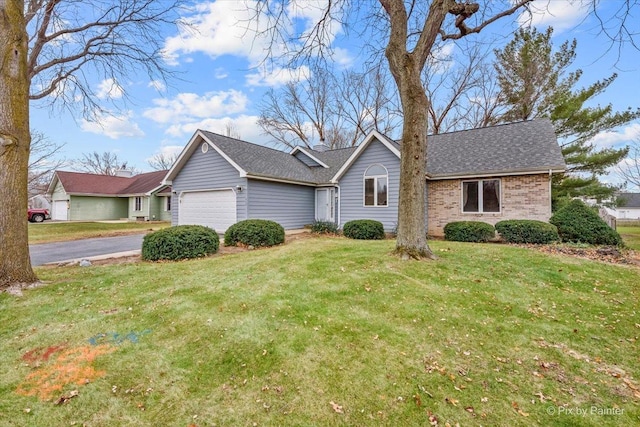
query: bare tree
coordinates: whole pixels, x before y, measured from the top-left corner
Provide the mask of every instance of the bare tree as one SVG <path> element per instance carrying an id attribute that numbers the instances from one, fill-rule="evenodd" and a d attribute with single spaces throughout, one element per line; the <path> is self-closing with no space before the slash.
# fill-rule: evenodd
<path id="1" fill-rule="evenodd" d="M 430 101 L 424 90 L 421 78 L 422 72 L 438 38 L 442 40 L 457 40 L 469 35 L 478 33 L 492 23 L 525 7 L 532 0 L 502 1 L 488 1 L 475 3 L 452 0 L 413 1 L 397 0 L 379 0 L 382 9 L 371 3 L 357 3 L 362 10 L 369 6 L 367 24 L 381 31 L 380 37 L 375 38 L 383 41 L 383 45 L 373 46 L 384 51 L 388 65 L 397 87 L 403 114 L 397 239 L 395 252 L 403 258 L 430 258 L 434 256 L 426 242 L 426 154 L 428 115 Z M 287 20 L 286 12 L 289 2 L 271 2 L 266 0 L 258 2 L 256 7 L 257 17 L 268 16 L 271 27 L 260 32 L 271 36 L 273 47 L 292 42 L 296 51 L 292 57 L 294 61 L 330 55 L 330 42 L 335 23 L 344 20 L 349 8 L 353 3 L 346 0 L 328 2 L 318 20 L 301 35 L 288 32 L 297 27 Z"/>
<path id="2" fill-rule="evenodd" d="M 0 239 L 2 243 L 2 255 L 0 259 L 0 288 L 20 283 L 29 283 L 37 280 L 30 263 L 26 220 L 28 169 L 30 145 L 29 120 L 29 100 L 63 108 L 80 109 L 86 117 L 93 117 L 105 107 L 96 101 L 98 93 L 93 89 L 87 76 L 99 76 L 117 85 L 118 80 L 128 75 L 146 72 L 150 78 L 165 80 L 170 75 L 161 59 L 162 38 L 158 36 L 163 26 L 175 23 L 180 1 L 124 0 L 92 2 L 88 8 L 87 2 L 75 0 L 14 0 L 0 2 L 0 104 L 0 223 Z M 118 86 L 120 93 L 125 96 L 124 88 Z"/>
<path id="3" fill-rule="evenodd" d="M 616 166 L 616 172 L 625 180 L 626 184 L 636 187 L 640 192 L 640 138 L 636 138 L 629 147 L 629 152 L 628 157 Z"/>
<path id="4" fill-rule="evenodd" d="M 45 192 L 50 182 L 54 171 L 65 166 L 67 162 L 66 159 L 57 157 L 63 148 L 65 144 L 59 144 L 50 140 L 44 133 L 31 130 L 31 141 L 28 170 L 28 198 Z"/>
<path id="5" fill-rule="evenodd" d="M 166 170 L 170 169 L 177 159 L 179 155 L 178 153 L 170 154 L 161 153 L 157 153 L 150 159 L 148 161 L 149 166 L 154 170 L 160 171 L 161 170 Z"/>
<path id="6" fill-rule="evenodd" d="M 277 91 L 272 89 L 267 92 L 261 106 L 262 111 L 258 124 L 276 143 L 288 147 L 293 147 L 301 143 L 310 149 L 318 142 L 334 148 L 335 144 L 333 140 L 327 138 L 332 136 L 330 129 L 340 128 L 339 118 L 330 113 L 335 109 L 335 100 L 331 95 L 331 89 L 335 84 L 335 79 L 330 72 L 320 67 L 314 67 L 311 76 L 307 79 L 301 79 L 287 83 L 282 89 Z"/>
<path id="7" fill-rule="evenodd" d="M 241 135 L 236 125 L 233 121 L 230 120 L 225 123 L 225 136 L 236 139 L 241 139 Z M 177 159 L 178 155 L 177 153 L 173 158 L 174 162 Z"/>
<path id="8" fill-rule="evenodd" d="M 319 66 L 313 68 L 311 76 L 304 80 L 291 82 L 280 90 L 270 90 L 261 104 L 262 113 L 258 123 L 266 134 L 270 136 L 277 144 L 291 148 L 301 143 L 311 149 L 317 143 L 333 148 L 353 147 L 368 133 L 374 129 L 387 134 L 391 133 L 400 126 L 401 120 L 395 94 L 390 88 L 389 74 L 384 71 L 381 63 L 364 72 L 360 73 L 347 71 L 337 75 Z"/>
<path id="9" fill-rule="evenodd" d="M 105 152 L 99 153 L 95 151 L 91 153 L 83 153 L 81 158 L 77 159 L 72 162 L 72 168 L 78 171 L 96 174 L 115 176 L 119 170 L 129 170 L 133 173 L 133 169 L 128 167 L 127 162 L 119 159 L 116 153 L 110 152 Z"/>
<path id="10" fill-rule="evenodd" d="M 455 49 L 463 49 L 465 55 L 457 55 L 455 62 L 453 56 L 441 57 L 435 56 L 428 59 L 423 72 L 423 80 L 424 88 L 430 101 L 428 110 L 429 118 L 429 132 L 433 134 L 486 126 L 490 118 L 489 112 L 496 108 L 498 92 L 497 85 L 492 84 L 492 69 L 488 61 L 488 52 L 479 45 L 462 46 L 454 45 Z M 446 50 L 443 46 L 439 50 Z"/>
<path id="11" fill-rule="evenodd" d="M 342 133 L 349 140 L 341 146 L 354 146 L 373 129 L 386 135 L 393 135 L 401 125 L 402 116 L 398 102 L 397 94 L 393 89 L 390 76 L 383 63 L 379 62 L 360 74 L 352 71 L 343 73 L 341 80 L 334 88 L 334 95 L 337 100 L 335 114 L 344 119 L 345 124 L 350 130 L 349 134 Z"/>

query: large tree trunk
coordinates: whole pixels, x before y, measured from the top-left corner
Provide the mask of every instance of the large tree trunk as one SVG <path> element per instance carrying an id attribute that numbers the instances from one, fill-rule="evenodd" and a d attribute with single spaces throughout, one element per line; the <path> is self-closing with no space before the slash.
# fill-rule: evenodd
<path id="1" fill-rule="evenodd" d="M 29 93 L 29 85 L 27 69 L 27 37 L 24 16 L 24 0 L 0 0 L 0 290 L 11 285 L 32 283 L 38 281 L 32 269 L 28 250 L 27 197 L 27 178 L 30 140 L 28 99 Z"/>
<path id="2" fill-rule="evenodd" d="M 433 258 L 434 256 L 427 243 L 426 236 L 426 155 L 428 116 L 428 109 L 429 103 L 421 82 L 419 73 L 405 73 L 404 78 L 397 79 L 400 97 L 402 102 L 404 118 L 401 147 L 401 156 L 400 179 L 398 210 L 398 224 L 396 248 L 396 253 L 405 258 Z M 411 68 L 411 64 L 404 64 L 403 69 Z M 410 57 L 406 57 L 406 61 L 410 61 Z"/>
<path id="3" fill-rule="evenodd" d="M 391 72 L 398 88 L 404 117 L 401 147 L 401 158 L 397 240 L 395 252 L 403 258 L 435 258 L 427 243 L 426 236 L 426 153 L 429 102 L 421 80 L 421 73 L 450 6 L 455 2 L 451 0 L 432 0 L 423 28 L 412 51 L 408 51 L 407 44 L 409 40 L 408 27 L 409 18 L 403 0 L 379 0 L 389 16 L 390 26 L 389 41 L 385 51 Z"/>

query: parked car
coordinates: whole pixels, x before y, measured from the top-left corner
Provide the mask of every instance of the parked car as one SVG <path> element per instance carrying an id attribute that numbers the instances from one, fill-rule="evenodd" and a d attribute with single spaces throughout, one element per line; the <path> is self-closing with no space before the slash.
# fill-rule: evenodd
<path id="1" fill-rule="evenodd" d="M 38 223 L 51 218 L 49 211 L 46 209 L 28 209 L 28 219 L 30 222 L 34 222 Z"/>

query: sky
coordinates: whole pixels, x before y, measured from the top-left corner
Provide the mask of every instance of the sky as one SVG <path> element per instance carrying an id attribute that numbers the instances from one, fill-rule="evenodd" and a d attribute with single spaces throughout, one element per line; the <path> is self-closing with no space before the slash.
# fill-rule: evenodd
<path id="1" fill-rule="evenodd" d="M 167 85 L 159 81 L 150 81 L 147 75 L 131 75 L 121 81 L 94 79 L 94 91 L 112 113 L 101 115 L 96 122 L 87 122 L 78 111 L 47 108 L 36 102 L 31 103 L 31 128 L 43 133 L 53 142 L 64 145 L 60 155 L 68 159 L 81 158 L 83 153 L 112 152 L 139 171 L 151 171 L 148 160 L 157 153 L 172 154 L 181 151 L 198 128 L 224 134 L 228 126 L 243 140 L 266 145 L 272 144 L 256 123 L 260 113 L 260 103 L 269 88 L 277 89 L 294 78 L 310 75 L 307 67 L 264 69 L 260 67 L 269 40 L 251 37 L 239 23 L 251 18 L 241 1 L 228 0 L 194 2 L 191 8 L 182 12 L 182 18 L 191 25 L 180 28 L 167 28 L 165 34 L 159 34 L 164 44 L 164 62 L 169 69 L 178 73 L 179 78 Z M 533 5 L 538 11 L 530 22 L 543 32 L 547 26 L 554 26 L 554 45 L 558 46 L 567 39 L 577 38 L 577 57 L 573 66 L 583 70 L 580 86 L 587 85 L 616 73 L 620 77 L 595 101 L 601 105 L 612 104 L 615 110 L 640 107 L 640 51 L 629 45 L 611 47 L 609 40 L 600 33 L 600 27 L 587 7 L 581 7 L 580 1 L 554 0 L 537 0 Z M 337 69 L 355 69 L 362 60 L 362 40 L 357 39 L 357 34 L 335 25 L 331 36 Z M 600 147 L 621 147 L 640 137 L 640 122 L 635 122 L 614 131 L 598 135 L 593 143 Z M 318 18 L 323 0 L 309 0 L 288 11 L 301 29 Z M 489 30 L 506 42 L 516 26 L 529 22 L 523 16 L 496 21 L 482 33 L 484 38 Z M 609 16 L 622 0 L 599 2 L 603 16 Z M 619 179 L 612 175 L 606 181 L 618 183 Z M 122 103 L 126 91 L 129 101 Z M 122 104 L 118 110 L 112 104 Z"/>

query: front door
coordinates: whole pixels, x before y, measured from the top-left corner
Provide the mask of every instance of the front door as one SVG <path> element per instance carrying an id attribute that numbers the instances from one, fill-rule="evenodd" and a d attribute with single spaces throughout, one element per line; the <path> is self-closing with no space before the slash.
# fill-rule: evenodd
<path id="1" fill-rule="evenodd" d="M 326 222 L 335 222 L 335 199 L 334 195 L 335 193 L 335 188 L 321 188 L 316 190 L 316 220 Z"/>

